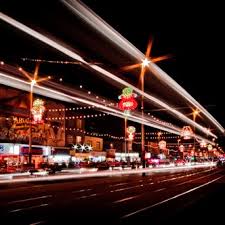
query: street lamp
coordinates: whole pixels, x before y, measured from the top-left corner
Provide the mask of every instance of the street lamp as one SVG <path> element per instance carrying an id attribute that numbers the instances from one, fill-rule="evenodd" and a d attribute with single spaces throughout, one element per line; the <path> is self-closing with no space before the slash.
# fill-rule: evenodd
<path id="1" fill-rule="evenodd" d="M 181 154 L 180 147 L 180 143 L 181 139 L 178 138 L 177 141 L 178 148 L 178 152 L 180 152 Z M 183 160 L 183 156 L 182 154 L 182 158 Z M 180 153 L 179 155 L 181 155 Z"/>
<path id="2" fill-rule="evenodd" d="M 122 70 L 129 70 L 141 67 L 140 78 L 139 78 L 141 82 L 141 91 L 144 92 L 144 78 L 146 69 L 149 65 L 150 63 L 154 63 L 170 58 L 170 57 L 171 56 L 167 55 L 156 57 L 150 57 L 152 46 L 152 39 L 150 39 L 146 50 L 145 57 L 142 61 L 142 63 L 139 63 L 123 67 Z M 144 169 L 146 167 L 145 156 L 145 134 L 144 125 L 142 122 L 141 127 L 141 145 L 142 159 L 142 163 Z M 142 94 L 141 99 L 141 113 L 143 119 L 144 117 L 144 97 Z M 145 172 L 141 175 L 145 176 Z"/>
<path id="3" fill-rule="evenodd" d="M 38 73 L 40 65 L 41 64 L 37 63 L 35 69 L 34 74 L 31 74 L 27 72 L 20 67 L 19 70 L 26 77 L 27 77 L 30 82 L 30 100 L 29 117 L 29 142 L 28 159 L 28 163 L 31 164 L 32 162 L 32 116 L 33 98 L 33 90 L 34 86 L 43 81 L 47 80 L 51 78 L 50 76 L 38 79 Z"/>

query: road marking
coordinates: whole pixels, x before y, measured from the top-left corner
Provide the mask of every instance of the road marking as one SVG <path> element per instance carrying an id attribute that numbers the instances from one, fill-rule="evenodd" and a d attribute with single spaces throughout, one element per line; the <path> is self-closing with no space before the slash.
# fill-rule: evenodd
<path id="1" fill-rule="evenodd" d="M 26 210 L 37 208 L 48 206 L 50 204 L 40 204 L 42 205 L 37 205 L 25 208 L 22 208 L 9 211 L 9 213 L 13 213 L 21 211 Z"/>
<path id="2" fill-rule="evenodd" d="M 109 191 L 112 193 L 115 192 L 118 192 L 126 190 L 135 188 L 139 187 L 143 187 L 145 185 L 141 184 L 143 185 L 138 185 L 130 187 L 122 188 L 114 190 Z"/>
<path id="3" fill-rule="evenodd" d="M 88 191 L 93 190 L 91 189 L 80 189 L 82 190 L 72 191 L 72 193 L 76 193 Z"/>
<path id="4" fill-rule="evenodd" d="M 77 199 L 83 199 L 96 196 L 98 194 L 90 194 L 92 195 L 87 195 L 76 198 Z"/>
<path id="5" fill-rule="evenodd" d="M 43 196 L 32 198 L 25 199 L 12 201 L 10 202 L 7 203 L 9 204 L 19 203 L 22 202 L 31 201 L 39 199 L 49 198 L 53 196 L 51 195 L 46 195 L 44 196 Z"/>
<path id="6" fill-rule="evenodd" d="M 120 203 L 126 201 L 139 197 L 141 195 L 135 195 L 137 196 L 133 196 L 121 199 L 113 202 L 113 203 L 117 204 L 115 203 Z"/>
<path id="7" fill-rule="evenodd" d="M 189 183 L 193 181 L 194 181 L 205 178 L 205 177 L 209 177 L 209 176 L 219 173 L 217 172 L 203 176 L 190 180 L 177 184 L 176 186 L 179 186 L 184 184 Z"/>
<path id="8" fill-rule="evenodd" d="M 159 189 L 158 189 L 152 192 L 159 192 L 166 189 L 167 188 L 161 188 Z"/>
<path id="9" fill-rule="evenodd" d="M 203 173 L 210 171 L 212 171 L 211 168 L 210 170 L 206 170 L 198 172 L 187 174 L 189 175 L 184 175 L 172 178 L 167 179 L 160 181 L 158 181 L 158 183 L 162 183 L 167 181 L 174 180 L 186 177 L 188 177 Z"/>
<path id="10" fill-rule="evenodd" d="M 132 216 L 139 213 L 147 210 L 162 204 L 170 201 L 177 198 L 187 194 L 201 188 L 210 184 L 220 179 L 225 176 L 225 175 L 223 175 L 219 177 L 208 182 L 191 189 L 189 189 L 189 190 L 182 193 L 176 195 L 172 197 L 168 198 L 164 200 L 154 204 L 143 208 L 133 212 L 125 215 L 120 218 L 123 219 L 124 219 Z"/>
<path id="11" fill-rule="evenodd" d="M 122 183 L 110 185 L 108 186 L 111 187 L 121 186 L 129 183 L 125 182 L 123 183 Z"/>
<path id="12" fill-rule="evenodd" d="M 29 225 L 35 225 L 45 223 L 47 221 L 40 221 L 32 223 Z"/>

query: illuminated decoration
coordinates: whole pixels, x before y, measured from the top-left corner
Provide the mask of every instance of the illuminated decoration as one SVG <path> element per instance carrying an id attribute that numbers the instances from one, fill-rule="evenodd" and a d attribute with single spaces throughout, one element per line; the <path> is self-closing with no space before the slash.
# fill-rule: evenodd
<path id="1" fill-rule="evenodd" d="M 26 58 L 20 58 L 24 61 L 39 62 L 46 63 L 61 64 L 72 64 L 79 65 L 82 64 L 78 61 L 70 61 L 54 60 L 46 60 L 42 59 Z M 99 64 L 103 64 L 99 62 L 90 62 L 90 64 L 98 65 Z"/>
<path id="2" fill-rule="evenodd" d="M 200 146 L 201 148 L 205 148 L 206 146 L 206 142 L 204 140 L 200 142 Z"/>
<path id="3" fill-rule="evenodd" d="M 180 152 L 183 152 L 185 148 L 184 149 L 184 145 L 180 145 L 179 148 Z"/>
<path id="4" fill-rule="evenodd" d="M 120 110 L 124 111 L 125 114 L 130 114 L 130 111 L 135 110 L 137 108 L 137 104 L 138 105 L 136 100 L 134 99 L 138 96 L 137 95 L 133 93 L 133 89 L 129 87 L 127 87 L 122 90 L 122 94 L 119 97 L 120 100 L 118 106 Z"/>
<path id="5" fill-rule="evenodd" d="M 124 85 L 129 85 L 127 82 L 121 79 L 117 76 L 107 71 L 101 67 L 95 65 L 91 65 L 86 61 L 79 55 L 65 47 L 61 44 L 34 30 L 17 21 L 12 18 L 7 16 L 0 12 L 0 19 L 8 23 L 42 42 L 43 42 L 52 47 L 67 55 L 75 60 L 79 61 L 84 64 L 91 68 L 97 72 L 115 81 Z M 206 115 L 224 134 L 224 128 L 197 102 L 193 98 L 190 94 L 186 93 L 183 88 L 177 84 L 174 80 L 169 80 L 171 81 L 166 83 L 174 90 L 175 90 L 184 96 L 188 101 L 194 105 L 198 104 L 198 108 L 202 109 L 202 113 Z M 153 101 L 155 103 L 162 106 L 171 112 L 176 115 L 182 120 L 193 124 L 193 121 L 188 118 L 183 114 L 176 110 L 165 103 L 144 92 L 133 86 L 132 86 L 136 92 L 148 99 Z M 120 47 L 125 49 L 130 52 L 135 51 L 134 46 L 132 46 L 127 42 L 120 45 Z M 106 30 L 107 27 L 103 27 L 104 24 L 98 25 L 97 26 L 94 24 L 97 29 L 105 34 L 114 31 Z M 160 78 L 164 78 L 169 76 L 165 72 L 160 70 L 160 68 L 156 68 L 157 74 Z M 196 123 L 194 123 L 199 130 L 205 132 L 202 126 Z M 112 33 L 116 35 L 116 39 L 119 44 L 119 38 L 118 34 Z M 85 19 L 89 22 L 92 21 L 89 17 Z M 210 132 L 210 135 L 215 137 L 217 136 Z M 94 15 L 90 15 L 90 17 Z"/>
<path id="6" fill-rule="evenodd" d="M 128 136 L 129 140 L 133 140 L 134 138 L 134 134 L 136 130 L 137 129 L 133 126 L 128 126 L 127 131 L 129 134 Z"/>
<path id="7" fill-rule="evenodd" d="M 73 149 L 79 152 L 89 152 L 93 150 L 93 147 L 91 145 L 85 144 L 75 144 L 74 146 L 73 144 Z"/>
<path id="8" fill-rule="evenodd" d="M 31 110 L 33 116 L 34 122 L 35 123 L 41 123 L 43 122 L 42 117 L 45 110 L 44 103 L 44 101 L 40 99 L 36 99 L 33 103 L 33 106 Z"/>
<path id="9" fill-rule="evenodd" d="M 190 126 L 184 126 L 181 131 L 181 137 L 182 137 L 186 140 L 191 138 L 191 135 L 193 135 L 193 132 Z"/>
<path id="10" fill-rule="evenodd" d="M 211 144 L 208 144 L 208 149 L 209 151 L 213 150 L 213 148 Z"/>
<path id="11" fill-rule="evenodd" d="M 99 114 L 95 114 L 79 115 L 75 116 L 61 117 L 47 117 L 46 120 L 66 120 L 79 119 L 94 118 L 99 117 L 103 117 L 110 114 L 106 113 L 108 114 L 102 113 Z"/>
<path id="12" fill-rule="evenodd" d="M 162 141 L 164 140 L 161 141 L 158 143 L 159 147 L 159 149 L 163 149 L 162 150 L 166 149 L 166 141 Z"/>

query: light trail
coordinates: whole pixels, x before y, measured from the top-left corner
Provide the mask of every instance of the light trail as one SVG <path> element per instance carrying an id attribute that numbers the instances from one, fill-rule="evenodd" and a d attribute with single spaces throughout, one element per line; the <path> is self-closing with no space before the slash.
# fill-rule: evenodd
<path id="1" fill-rule="evenodd" d="M 88 67 L 91 68 L 107 77 L 125 86 L 129 86 L 133 88 L 135 91 L 141 95 L 145 96 L 145 98 L 150 100 L 161 107 L 164 107 L 174 115 L 176 116 L 187 123 L 193 125 L 195 128 L 200 130 L 207 135 L 210 135 L 216 138 L 218 137 L 210 131 L 206 131 L 206 129 L 205 128 L 194 121 L 190 119 L 180 112 L 171 107 L 164 102 L 163 102 L 156 98 L 144 92 L 125 81 L 119 78 L 113 74 L 98 66 L 90 64 L 77 54 L 59 44 L 47 37 L 17 21 L 0 12 L 0 19 L 8 23 L 22 31 L 41 41 L 52 47 L 69 56 L 74 59 L 79 61 L 83 63 Z"/>
<path id="2" fill-rule="evenodd" d="M 46 87 L 36 85 L 35 87 L 34 85 L 34 93 L 46 96 L 55 99 L 61 100 L 66 102 L 75 103 L 81 103 L 89 105 L 92 105 L 98 108 L 103 110 L 107 110 L 107 113 L 109 113 L 115 116 L 122 118 L 124 118 L 124 113 L 120 111 L 94 102 L 89 100 L 86 100 L 83 98 L 74 97 Z M 13 77 L 4 73 L 0 72 L 0 83 L 9 86 L 16 88 L 20 88 L 21 89 L 29 92 L 29 89 L 30 83 L 21 79 Z M 146 119 L 141 118 L 137 116 L 130 115 L 128 116 L 129 120 L 139 123 L 145 123 L 147 126 L 154 127 L 170 132 L 174 132 L 174 130 L 172 129 L 168 129 L 161 125 L 156 125 L 155 122 L 153 123 L 148 122 Z M 178 134 L 178 132 L 175 133 Z"/>
<path id="3" fill-rule="evenodd" d="M 81 103 L 94 106 L 112 115 L 117 117 L 124 118 L 124 113 L 120 111 L 106 106 L 95 102 L 93 101 L 84 99 L 85 95 L 81 98 L 77 97 L 73 97 L 71 94 L 69 95 L 49 88 L 37 85 L 35 85 L 34 88 L 34 93 L 55 99 L 71 103 Z M 168 125 L 162 125 L 156 121 L 148 117 L 149 116 L 142 118 L 141 116 L 129 115 L 128 114 L 127 119 L 139 123 L 143 123 L 147 126 L 153 127 L 159 129 L 175 134 L 180 135 L 181 128 L 173 126 L 172 127 L 168 127 Z M 29 92 L 30 88 L 30 83 L 21 79 L 13 77 L 4 73 L 0 72 L 0 83 L 1 83 L 7 86 L 11 86 L 12 87 L 21 89 Z M 194 135 L 197 137 L 213 145 L 215 145 L 215 143 L 198 135 Z M 73 91 L 74 96 L 77 93 Z"/>
<path id="4" fill-rule="evenodd" d="M 91 173 L 79 174 L 62 175 L 58 175 L 42 177 L 37 177 L 25 178 L 6 180 L 0 180 L 0 184 L 15 183 L 31 182 L 48 181 L 66 180 L 71 179 L 89 178 L 94 177 L 116 176 L 120 175 L 139 174 L 140 174 L 144 172 L 147 173 L 154 173 L 171 171 L 177 171 L 185 169 L 203 168 L 208 167 L 212 167 L 216 166 L 216 163 L 209 163 L 207 164 L 202 164 L 174 167 L 169 167 L 157 168 L 151 169 L 153 168 L 148 168 L 133 170 L 112 171 L 101 171 Z"/>
<path id="5" fill-rule="evenodd" d="M 90 9 L 80 1 L 68 0 L 61 0 L 71 11 L 96 30 L 102 35 L 118 46 L 130 55 L 136 58 L 140 62 L 145 59 L 145 55 L 126 39 Z M 180 95 L 193 105 L 198 109 L 223 133 L 225 132 L 224 129 L 216 119 L 200 104 L 183 88 L 174 80 L 166 73 L 154 63 L 150 61 L 148 65 L 149 70 L 160 80 L 173 89 L 176 93 Z"/>

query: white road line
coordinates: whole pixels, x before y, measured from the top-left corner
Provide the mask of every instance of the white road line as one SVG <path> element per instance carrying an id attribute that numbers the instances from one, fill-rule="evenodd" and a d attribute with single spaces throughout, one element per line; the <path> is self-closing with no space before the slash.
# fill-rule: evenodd
<path id="1" fill-rule="evenodd" d="M 83 199 L 91 197 L 97 196 L 96 192 L 95 194 L 87 195 L 76 198 L 77 199 Z"/>
<path id="2" fill-rule="evenodd" d="M 115 203 L 119 203 L 124 202 L 138 197 L 141 195 L 135 195 L 137 196 L 133 196 L 121 199 L 113 202 L 113 203 L 117 204 Z"/>
<path id="3" fill-rule="evenodd" d="M 72 191 L 72 193 L 77 193 L 93 190 L 91 189 L 80 189 L 82 190 Z"/>
<path id="4" fill-rule="evenodd" d="M 36 208 L 48 206 L 50 204 L 40 204 L 42 205 L 37 205 L 25 208 L 22 208 L 9 211 L 9 213 L 13 213 L 25 210 L 33 209 Z"/>
<path id="5" fill-rule="evenodd" d="M 189 183 L 193 181 L 194 181 L 205 178 L 218 173 L 219 172 L 214 172 L 214 173 L 203 176 L 190 180 L 177 184 L 176 186 L 180 186 L 184 184 Z"/>
<path id="6" fill-rule="evenodd" d="M 39 199 L 49 198 L 53 196 L 51 195 L 47 195 L 43 196 L 37 197 L 25 199 L 12 201 L 10 202 L 7 203 L 9 204 L 19 203 L 22 202 L 31 201 Z"/>
<path id="7" fill-rule="evenodd" d="M 187 194 L 201 188 L 210 184 L 220 179 L 225 176 L 225 175 L 223 175 L 219 177 L 208 182 L 191 189 L 189 189 L 189 190 L 182 193 L 176 195 L 172 197 L 168 198 L 164 200 L 154 204 L 143 208 L 133 212 L 125 215 L 120 218 L 123 219 L 127 218 L 144 211 L 152 208 L 162 204 L 170 201 L 177 198 Z"/>
<path id="8" fill-rule="evenodd" d="M 39 221 L 37 222 L 32 223 L 29 225 L 34 225 L 41 224 L 46 222 L 48 221 Z"/>
<path id="9" fill-rule="evenodd" d="M 158 183 L 162 183 L 167 181 L 174 180 L 186 177 L 188 177 L 203 173 L 210 171 L 212 171 L 211 168 L 210 170 L 206 170 L 194 173 L 188 174 L 189 175 L 184 175 L 172 178 L 167 179 L 160 181 L 158 181 Z"/>
<path id="10" fill-rule="evenodd" d="M 121 186 L 129 183 L 125 182 L 123 183 L 122 183 L 110 185 L 108 186 L 111 187 Z"/>
<path id="11" fill-rule="evenodd" d="M 161 188 L 159 189 L 158 189 L 152 192 L 159 192 L 166 189 L 167 188 Z"/>
<path id="12" fill-rule="evenodd" d="M 130 187 L 122 188 L 114 190 L 109 191 L 112 192 L 110 193 L 122 191 L 130 189 L 139 187 L 143 187 L 145 185 L 141 184 L 143 185 L 138 185 Z"/>

